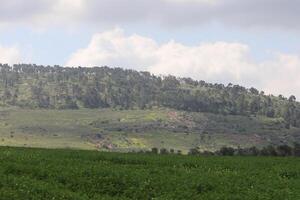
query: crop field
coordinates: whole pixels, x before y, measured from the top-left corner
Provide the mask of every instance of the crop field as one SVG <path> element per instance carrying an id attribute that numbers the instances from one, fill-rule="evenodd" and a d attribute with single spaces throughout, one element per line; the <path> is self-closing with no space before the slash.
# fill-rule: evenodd
<path id="1" fill-rule="evenodd" d="M 208 157 L 173 155 L 166 155 L 109 153 L 94 151 L 72 150 L 55 150 L 2 147 L 0 151 L 0 200 L 10 199 L 19 200 L 61 199 L 80 200 L 96 199 L 158 199 L 165 200 L 172 199 L 243 200 L 296 200 L 300 199 L 300 160 L 296 158 L 246 157 Z"/>

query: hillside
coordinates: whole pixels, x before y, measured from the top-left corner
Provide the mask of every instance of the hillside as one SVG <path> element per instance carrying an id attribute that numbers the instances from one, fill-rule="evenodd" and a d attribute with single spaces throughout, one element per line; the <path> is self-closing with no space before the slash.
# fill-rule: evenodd
<path id="1" fill-rule="evenodd" d="M 161 109 L 153 108 L 150 110 L 123 110 L 101 109 L 57 110 L 37 110 L 14 108 L 9 108 L 0 110 L 0 146 L 14 146 L 35 147 L 58 148 L 94 149 L 113 151 L 148 150 L 153 147 L 179 150 L 185 153 L 191 148 L 199 147 L 202 150 L 208 150 L 212 151 L 220 149 L 222 146 L 243 147 L 255 146 L 260 147 L 270 144 L 274 145 L 289 144 L 300 141 L 300 129 L 295 127 L 286 129 L 284 120 L 280 118 L 270 118 L 262 116 L 253 117 L 229 115 L 222 115 L 206 113 L 178 111 L 171 109 Z"/>
<path id="2" fill-rule="evenodd" d="M 139 72 L 132 70 L 124 70 L 120 68 L 97 67 L 91 68 L 70 68 L 30 65 L 21 64 L 12 66 L 4 65 L 0 65 L 0 94 L 2 106 L 15 106 L 26 108 L 67 109 L 90 108 L 106 108 L 106 107 L 127 109 L 136 108 L 143 109 L 157 106 L 196 112 L 206 112 L 226 115 L 226 114 L 247 116 L 252 115 L 262 115 L 270 117 L 281 117 L 285 119 L 288 125 L 300 127 L 300 105 L 292 94 L 288 99 L 280 95 L 277 97 L 270 95 L 266 95 L 254 88 L 247 89 L 241 86 L 230 84 L 226 86 L 219 84 L 212 84 L 201 81 L 196 81 L 189 78 L 177 78 L 172 76 L 160 77 L 154 76 L 147 72 Z"/>
<path id="3" fill-rule="evenodd" d="M 293 95 L 288 98 L 281 96 L 266 95 L 254 88 L 249 89 L 236 85 L 212 84 L 187 78 L 179 78 L 171 76 L 162 77 L 154 76 L 147 72 L 140 72 L 118 68 L 99 67 L 89 68 L 68 68 L 19 64 L 11 66 L 7 65 L 0 65 L 0 145 L 63 148 L 98 149 L 120 151 L 147 149 L 154 147 L 186 151 L 191 148 L 196 147 L 205 150 L 215 150 L 223 146 L 243 147 L 288 144 L 300 141 L 300 104 Z"/>

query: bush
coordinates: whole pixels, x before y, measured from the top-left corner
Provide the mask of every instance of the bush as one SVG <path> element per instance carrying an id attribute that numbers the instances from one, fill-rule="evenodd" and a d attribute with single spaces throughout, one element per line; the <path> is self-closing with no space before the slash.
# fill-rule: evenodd
<path id="1" fill-rule="evenodd" d="M 286 145 L 281 145 L 277 147 L 277 152 L 278 156 L 291 156 L 293 154 L 293 150 L 290 146 Z"/>
<path id="2" fill-rule="evenodd" d="M 269 145 L 265 147 L 260 151 L 260 155 L 265 156 L 276 156 L 278 155 L 276 150 L 274 146 L 270 145 Z"/>
<path id="3" fill-rule="evenodd" d="M 219 155 L 226 156 L 233 156 L 235 152 L 235 149 L 231 147 L 222 147 L 219 151 Z"/>
<path id="4" fill-rule="evenodd" d="M 158 154 L 158 148 L 155 147 L 151 149 L 151 153 L 156 154 Z"/>
<path id="5" fill-rule="evenodd" d="M 294 145 L 293 154 L 295 156 L 300 157 L 300 144 L 299 143 L 295 143 Z"/>
<path id="6" fill-rule="evenodd" d="M 168 154 L 169 153 L 167 149 L 163 148 L 160 149 L 160 154 Z"/>
<path id="7" fill-rule="evenodd" d="M 191 148 L 188 153 L 188 155 L 199 155 L 200 152 L 199 152 L 197 148 Z"/>

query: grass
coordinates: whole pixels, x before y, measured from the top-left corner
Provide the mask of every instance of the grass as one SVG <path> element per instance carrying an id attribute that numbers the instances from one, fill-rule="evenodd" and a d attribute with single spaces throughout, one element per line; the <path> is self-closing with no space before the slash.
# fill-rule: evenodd
<path id="1" fill-rule="evenodd" d="M 36 147 L 51 148 L 62 148 L 116 151 L 127 151 L 145 149 L 149 149 L 153 147 L 181 150 L 186 153 L 191 147 L 199 147 L 204 150 L 215 150 L 225 145 L 235 147 L 239 146 L 244 147 L 255 145 L 259 147 L 268 144 L 280 144 L 285 143 L 290 144 L 296 141 L 300 142 L 300 129 L 293 128 L 286 129 L 282 120 L 263 117 L 225 116 L 206 113 L 192 113 L 163 109 L 155 108 L 151 110 L 119 110 L 105 109 L 55 110 L 30 110 L 14 108 L 2 108 L 0 111 L 0 146 Z"/>
<path id="2" fill-rule="evenodd" d="M 173 200 L 180 199 L 229 200 L 295 200 L 300 199 L 300 158 L 245 157 L 200 157 L 173 155 L 127 154 L 91 151 L 12 148 L 2 147 L 0 151 L 0 200 L 12 199 L 17 200 L 22 199 L 55 199 L 60 200 L 117 199 L 140 199 Z"/>

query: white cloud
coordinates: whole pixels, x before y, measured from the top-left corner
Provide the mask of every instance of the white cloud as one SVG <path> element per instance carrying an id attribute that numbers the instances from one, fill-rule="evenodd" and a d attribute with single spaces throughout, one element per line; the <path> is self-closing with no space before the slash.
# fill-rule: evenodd
<path id="1" fill-rule="evenodd" d="M 155 53 L 159 47 L 157 43 L 154 40 L 136 35 L 133 35 L 129 37 L 125 37 L 123 31 L 120 29 L 115 29 L 115 30 L 102 33 L 94 35 L 90 43 L 87 48 L 79 50 L 73 54 L 67 63 L 68 66 L 76 66 L 80 65 L 85 66 L 106 65 L 123 67 L 122 66 L 132 67 L 136 69 L 144 70 L 148 66 L 153 64 L 157 62 L 157 57 Z"/>
<path id="2" fill-rule="evenodd" d="M 269 92 L 273 92 L 277 94 L 283 94 L 287 96 L 293 94 L 300 98 L 300 81 L 299 77 L 300 71 L 300 56 L 298 55 L 276 54 L 273 60 L 266 61 L 261 63 L 257 65 L 257 77 L 263 81 L 262 85 L 265 90 Z"/>
<path id="3" fill-rule="evenodd" d="M 238 82 L 245 77 L 245 73 L 251 73 L 252 65 L 248 57 L 248 53 L 249 49 L 246 45 L 238 43 L 227 43 L 223 42 L 205 43 L 195 46 L 186 46 L 182 44 L 173 41 L 162 45 L 156 50 L 157 58 L 156 63 L 149 67 L 148 70 L 157 74 L 172 74 L 178 76 L 191 77 L 197 79 L 203 79 L 215 82 L 227 82 L 229 79 Z"/>
<path id="4" fill-rule="evenodd" d="M 0 13 L 0 24 L 15 24 L 24 23 L 36 26 L 61 25 L 67 26 L 75 24 L 79 24 L 83 25 L 87 24 L 102 25 L 108 25 L 112 26 L 133 23 L 144 23 L 149 22 L 166 26 L 179 27 L 200 25 L 215 22 L 226 25 L 245 28 L 256 27 L 265 30 L 272 28 L 299 30 L 300 26 L 298 22 L 300 15 L 299 9 L 300 5 L 300 1 L 296 0 L 287 1 L 281 0 L 183 0 L 157 0 L 153 1 L 149 0 L 38 0 L 1 0 Z"/>
<path id="5" fill-rule="evenodd" d="M 188 46 L 172 41 L 163 44 L 159 44 L 153 39 L 136 35 L 126 36 L 120 28 L 114 30 L 94 35 L 89 45 L 85 49 L 80 49 L 71 55 L 66 65 L 69 66 L 104 66 L 133 68 L 139 70 L 146 70 L 156 74 L 166 75 L 170 74 L 182 77 L 191 77 L 198 80 L 204 80 L 215 83 L 231 83 L 257 87 L 269 93 L 289 95 L 294 94 L 300 97 L 300 82 L 299 78 L 300 70 L 300 57 L 296 55 L 292 55 L 276 54 L 272 59 L 261 62 L 255 62 L 251 57 L 251 53 L 249 48 L 246 44 L 221 42 L 209 43 L 204 43 L 194 46 Z"/>
<path id="6" fill-rule="evenodd" d="M 21 54 L 18 48 L 16 47 L 6 47 L 0 46 L 0 63 L 14 64 L 17 63 L 21 62 L 22 59 Z"/>

